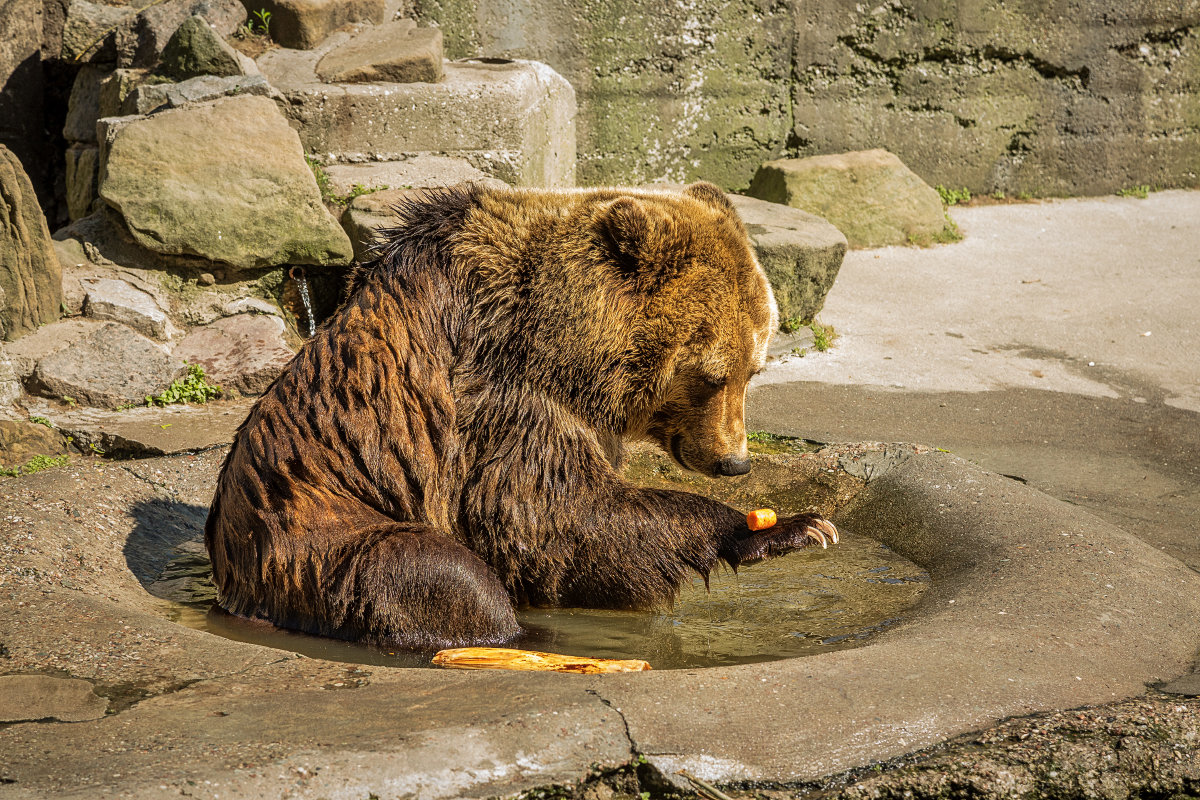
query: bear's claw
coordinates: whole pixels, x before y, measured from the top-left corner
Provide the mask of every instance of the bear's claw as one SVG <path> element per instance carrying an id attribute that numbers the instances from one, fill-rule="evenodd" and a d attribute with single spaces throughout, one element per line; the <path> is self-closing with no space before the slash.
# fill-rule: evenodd
<path id="1" fill-rule="evenodd" d="M 836 527 L 829 521 L 815 514 L 805 514 L 783 520 L 775 527 L 752 534 L 738 543 L 738 565 L 752 564 L 765 559 L 784 555 L 793 551 L 819 542 L 823 548 L 827 548 L 829 542 L 838 543 L 839 535 Z"/>

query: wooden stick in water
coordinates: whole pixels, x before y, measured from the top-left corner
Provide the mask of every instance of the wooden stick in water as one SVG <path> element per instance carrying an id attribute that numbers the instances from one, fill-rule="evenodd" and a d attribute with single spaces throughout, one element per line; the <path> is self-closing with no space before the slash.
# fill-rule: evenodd
<path id="1" fill-rule="evenodd" d="M 468 647 L 443 650 L 435 654 L 431 663 L 444 667 L 462 669 L 498 669 L 550 671 L 589 674 L 640 671 L 652 669 L 646 661 L 633 659 L 627 660 L 581 657 L 504 648 Z"/>

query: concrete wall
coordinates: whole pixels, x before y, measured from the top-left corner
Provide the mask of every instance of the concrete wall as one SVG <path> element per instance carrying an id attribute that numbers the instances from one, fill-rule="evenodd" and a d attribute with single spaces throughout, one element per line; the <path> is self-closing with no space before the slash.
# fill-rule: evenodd
<path id="1" fill-rule="evenodd" d="M 547 62 L 574 84 L 579 102 L 579 176 L 581 183 L 636 182 L 662 178 L 681 181 L 703 176 L 732 189 L 744 189 L 760 161 L 784 155 L 800 156 L 876 147 L 891 149 L 927 181 L 981 193 L 1100 194 L 1135 185 L 1200 186 L 1200 0 L 622 0 L 414 0 L 419 18 L 442 25 L 450 57 L 474 55 L 533 58 Z"/>

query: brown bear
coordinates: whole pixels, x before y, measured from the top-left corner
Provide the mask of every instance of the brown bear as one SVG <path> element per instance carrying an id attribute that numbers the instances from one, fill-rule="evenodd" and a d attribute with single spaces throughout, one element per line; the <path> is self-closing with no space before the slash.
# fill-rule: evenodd
<path id="1" fill-rule="evenodd" d="M 794 517 L 758 534 L 749 531 L 744 513 L 697 494 L 634 487 L 619 474 L 624 440 L 654 440 L 683 467 L 711 475 L 738 475 L 749 470 L 743 411 L 747 382 L 762 366 L 778 317 L 771 291 L 734 209 L 718 187 L 699 182 L 680 192 L 597 190 L 557 191 L 492 189 L 468 185 L 430 192 L 397 208 L 399 220 L 351 277 L 348 297 L 258 401 L 239 430 L 221 473 L 205 531 L 221 606 L 234 613 L 317 634 L 417 648 L 510 642 L 522 633 L 513 609 L 520 605 L 639 609 L 670 603 L 689 574 L 705 576 L 721 560 L 734 567 L 837 537 L 832 525 L 813 514 Z"/>

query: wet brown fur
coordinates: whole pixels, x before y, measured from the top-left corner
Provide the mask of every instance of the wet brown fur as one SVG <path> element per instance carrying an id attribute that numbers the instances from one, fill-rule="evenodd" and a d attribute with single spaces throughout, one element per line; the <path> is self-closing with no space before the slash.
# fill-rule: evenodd
<path id="1" fill-rule="evenodd" d="M 722 458 L 746 457 L 742 405 L 749 376 L 762 365 L 766 339 L 778 323 L 774 304 L 742 225 L 719 189 L 699 183 L 682 193 L 500 191 L 467 186 L 433 192 L 398 209 L 401 220 L 352 278 L 348 300 L 298 354 L 242 424 L 221 474 L 205 531 L 221 605 L 232 612 L 323 635 L 424 647 L 504 642 L 520 634 L 513 605 L 644 608 L 670 602 L 689 573 L 707 575 L 720 559 L 737 566 L 748 531 L 742 513 L 698 495 L 632 487 L 618 473 L 623 440 L 652 438 L 686 466 L 712 475 Z"/>

